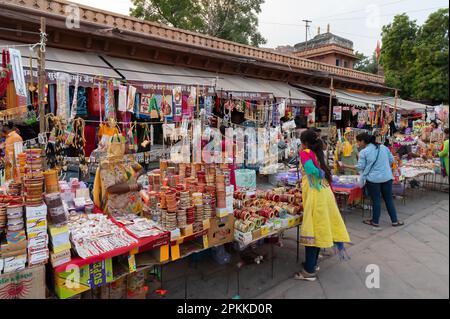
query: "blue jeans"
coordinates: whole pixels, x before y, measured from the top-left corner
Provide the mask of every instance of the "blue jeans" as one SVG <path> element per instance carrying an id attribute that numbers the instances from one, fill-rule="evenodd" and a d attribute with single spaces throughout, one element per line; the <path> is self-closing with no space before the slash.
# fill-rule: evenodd
<path id="1" fill-rule="evenodd" d="M 305 246 L 305 257 L 304 270 L 309 273 L 315 273 L 315 269 L 317 265 L 318 257 L 319 257 L 320 249 L 319 247 L 315 247 Z"/>
<path id="2" fill-rule="evenodd" d="M 389 215 L 392 223 L 398 222 L 396 209 L 394 204 L 392 192 L 392 187 L 393 182 L 392 180 L 382 183 L 372 183 L 367 181 L 366 185 L 369 195 L 372 200 L 373 211 L 372 218 L 372 222 L 379 225 L 379 221 L 381 213 L 381 197 L 383 197 Z"/>

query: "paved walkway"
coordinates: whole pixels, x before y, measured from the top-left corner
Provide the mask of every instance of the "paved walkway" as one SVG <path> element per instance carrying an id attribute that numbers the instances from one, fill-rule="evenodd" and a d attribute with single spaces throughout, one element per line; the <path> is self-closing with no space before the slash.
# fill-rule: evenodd
<path id="1" fill-rule="evenodd" d="M 375 233 L 371 230 L 371 235 L 367 237 L 367 225 L 364 232 L 351 226 L 356 225 L 361 228 L 361 223 L 350 223 L 349 232 L 355 245 L 347 249 L 352 260 L 341 262 L 334 257 L 326 259 L 320 263 L 320 271 L 316 282 L 306 282 L 289 279 L 256 296 L 258 298 L 291 298 L 295 299 L 320 298 L 426 298 L 449 298 L 449 200 L 441 197 L 439 201 L 432 204 L 424 205 L 424 201 L 417 201 L 412 212 L 410 206 L 408 211 L 400 212 L 404 210 L 399 206 L 399 215 L 405 219 L 406 225 L 398 228 L 390 227 L 386 220 L 382 224 L 383 228 Z M 379 269 L 379 288 L 366 288 L 366 280 L 370 273 L 366 273 L 366 267 L 372 264 L 377 265 Z"/>

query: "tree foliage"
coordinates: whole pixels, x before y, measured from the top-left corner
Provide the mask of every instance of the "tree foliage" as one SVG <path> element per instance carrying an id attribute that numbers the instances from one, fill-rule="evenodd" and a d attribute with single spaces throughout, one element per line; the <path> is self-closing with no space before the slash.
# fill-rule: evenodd
<path id="1" fill-rule="evenodd" d="M 258 31 L 258 15 L 261 11 L 261 6 L 265 0 L 133 0 L 133 7 L 129 10 L 132 16 L 151 21 L 163 23 L 174 27 L 210 35 L 216 37 L 244 44 L 258 46 L 267 42 Z"/>
<path id="2" fill-rule="evenodd" d="M 419 26 L 405 14 L 395 16 L 393 22 L 383 27 L 382 32 L 382 46 L 380 62 L 384 69 L 387 85 L 400 89 L 400 95 L 405 98 L 435 102 L 448 102 L 448 30 L 449 26 L 448 19 L 448 9 L 440 9 L 430 15 L 428 19 L 423 25 Z"/>
<path id="3" fill-rule="evenodd" d="M 357 51 L 356 50 L 355 54 L 358 60 L 354 65 L 354 69 L 360 71 L 368 73 L 377 74 L 378 70 L 378 65 L 375 51 L 371 57 L 369 57 Z"/>

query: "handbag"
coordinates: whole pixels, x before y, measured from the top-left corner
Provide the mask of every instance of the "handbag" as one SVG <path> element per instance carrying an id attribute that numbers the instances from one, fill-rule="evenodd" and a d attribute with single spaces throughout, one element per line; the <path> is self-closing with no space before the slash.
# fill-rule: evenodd
<path id="1" fill-rule="evenodd" d="M 367 173 L 368 174 L 362 175 L 360 176 L 358 182 L 359 187 L 361 188 L 365 188 L 366 182 L 366 176 L 368 176 L 372 170 L 374 166 L 378 159 L 380 151 L 380 146 L 379 145 L 377 155 L 375 160 L 372 164 L 371 167 Z"/>
<path id="2" fill-rule="evenodd" d="M 111 137 L 111 139 L 108 152 L 110 155 L 114 155 L 125 154 L 125 144 L 121 135 L 117 134 L 115 134 L 115 135 Z"/>

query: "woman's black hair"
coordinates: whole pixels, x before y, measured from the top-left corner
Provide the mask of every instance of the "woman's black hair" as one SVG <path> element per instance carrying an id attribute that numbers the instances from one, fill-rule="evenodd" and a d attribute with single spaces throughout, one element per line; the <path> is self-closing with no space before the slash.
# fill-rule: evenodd
<path id="1" fill-rule="evenodd" d="M 311 129 L 309 129 L 301 133 L 300 139 L 302 143 L 305 143 L 308 147 L 310 149 L 314 152 L 318 160 L 320 167 L 325 173 L 325 177 L 331 185 L 332 179 L 332 175 L 331 171 L 326 162 L 325 156 L 323 151 L 324 145 L 323 141 L 320 139 L 315 131 Z"/>
<path id="2" fill-rule="evenodd" d="M 447 134 L 448 136 L 449 132 L 449 128 L 445 128 L 444 130 L 444 134 Z"/>
<path id="3" fill-rule="evenodd" d="M 376 136 L 368 134 L 369 133 L 360 133 L 360 134 L 356 136 L 356 140 L 359 141 L 364 141 L 368 146 L 368 144 L 372 144 L 378 147 L 379 145 L 376 141 Z"/>

